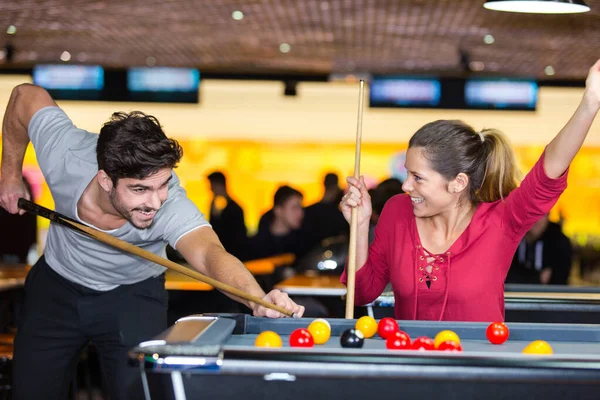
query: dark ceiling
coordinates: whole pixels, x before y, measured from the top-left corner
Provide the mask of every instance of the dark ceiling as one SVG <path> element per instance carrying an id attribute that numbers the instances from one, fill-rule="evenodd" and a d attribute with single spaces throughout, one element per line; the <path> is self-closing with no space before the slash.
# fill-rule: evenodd
<path id="1" fill-rule="evenodd" d="M 229 0 L 209 1 L 187 0 L 131 0 L 109 1 L 77 0 L 2 0 L 0 4 L 0 25 L 2 39 L 10 48 L 0 53 L 0 64 L 4 69 L 29 68 L 36 63 L 57 63 L 65 50 L 70 53 L 69 63 L 100 64 L 106 67 L 149 65 L 198 67 L 202 72 L 229 74 L 285 74 L 324 75 L 331 73 L 437 73 L 456 75 L 470 70 L 482 73 L 536 77 L 542 79 L 579 80 L 585 78 L 588 69 L 600 56 L 600 0 L 586 0 L 592 11 L 584 14 L 562 15 L 519 14 L 490 11 L 482 8 L 483 0 Z M 235 10 L 244 13 L 241 21 L 233 18 Z M 483 41 L 488 34 L 493 36 L 494 44 L 487 44 Z M 17 32 L 11 35 L 6 30 L 13 24 Z M 548 65 L 554 69 L 554 75 L 546 75 Z"/>

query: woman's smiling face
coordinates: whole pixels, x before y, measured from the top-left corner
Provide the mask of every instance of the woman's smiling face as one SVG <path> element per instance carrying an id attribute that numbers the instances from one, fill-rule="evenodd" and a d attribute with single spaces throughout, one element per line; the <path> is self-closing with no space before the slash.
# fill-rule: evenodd
<path id="1" fill-rule="evenodd" d="M 449 182 L 440 174 L 433 169 L 424 154 L 424 148 L 420 147 L 412 147 L 407 150 L 406 157 L 405 166 L 408 173 L 402 188 L 411 198 L 413 207 L 414 215 L 418 217 L 429 217 L 437 215 L 456 206 L 457 200 L 457 196 L 449 191 Z"/>

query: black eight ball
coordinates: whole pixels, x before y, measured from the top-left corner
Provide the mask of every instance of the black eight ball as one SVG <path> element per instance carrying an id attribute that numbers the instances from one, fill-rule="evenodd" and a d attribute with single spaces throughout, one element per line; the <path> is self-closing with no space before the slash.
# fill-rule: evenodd
<path id="1" fill-rule="evenodd" d="M 343 348 L 362 348 L 364 344 L 364 337 L 363 333 L 359 330 L 352 328 L 344 331 L 340 338 L 340 343 Z"/>

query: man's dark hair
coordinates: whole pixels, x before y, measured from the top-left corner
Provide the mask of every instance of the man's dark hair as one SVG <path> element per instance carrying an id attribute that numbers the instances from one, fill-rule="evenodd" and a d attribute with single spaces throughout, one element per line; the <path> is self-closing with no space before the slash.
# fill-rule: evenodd
<path id="1" fill-rule="evenodd" d="M 165 168 L 174 169 L 183 155 L 183 149 L 176 140 L 168 138 L 163 131 L 158 121 L 155 117 L 139 111 L 134 111 L 130 113 L 117 112 L 112 115 L 110 120 L 103 125 L 100 131 L 96 149 L 98 166 L 99 170 L 104 170 L 116 186 L 118 179 L 125 178 L 143 179 Z"/>
<path id="2" fill-rule="evenodd" d="M 338 187 L 339 180 L 337 174 L 333 173 L 327 173 L 324 179 L 324 185 L 326 189 L 333 189 Z"/>
<path id="3" fill-rule="evenodd" d="M 292 197 L 297 196 L 303 198 L 302 193 L 295 189 L 289 186 L 285 185 L 278 188 L 274 196 L 274 207 L 282 206 Z"/>
<path id="4" fill-rule="evenodd" d="M 224 186 L 226 186 L 226 179 L 225 175 L 221 172 L 219 171 L 215 171 L 208 175 L 207 178 L 211 184 L 220 184 Z"/>

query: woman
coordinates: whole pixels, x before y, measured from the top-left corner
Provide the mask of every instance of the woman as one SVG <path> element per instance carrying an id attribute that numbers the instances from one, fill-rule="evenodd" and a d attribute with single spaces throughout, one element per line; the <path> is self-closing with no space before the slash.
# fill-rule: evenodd
<path id="1" fill-rule="evenodd" d="M 536 164 L 518 187 L 514 153 L 501 133 L 494 130 L 475 131 L 460 121 L 439 120 L 425 125 L 410 139 L 406 157 L 407 178 L 403 185 L 404 195 L 397 195 L 387 202 L 379 219 L 373 243 L 368 245 L 369 220 L 372 211 L 370 198 L 363 179 L 347 178 L 349 189 L 340 204 L 346 220 L 350 221 L 351 209 L 358 206 L 357 265 L 355 304 L 366 304 L 376 299 L 390 282 L 395 296 L 395 318 L 407 320 L 504 321 L 504 280 L 519 242 L 536 221 L 551 209 L 567 186 L 568 167 L 580 148 L 600 107 L 600 60 L 590 69 L 581 103 L 568 123 L 548 145 Z M 344 284 L 347 280 L 345 271 L 341 279 Z"/>

